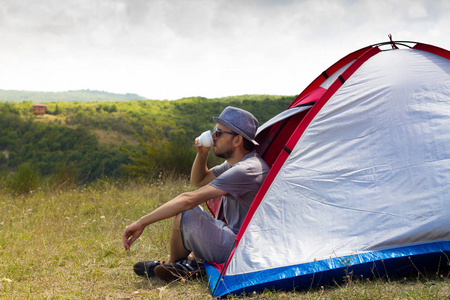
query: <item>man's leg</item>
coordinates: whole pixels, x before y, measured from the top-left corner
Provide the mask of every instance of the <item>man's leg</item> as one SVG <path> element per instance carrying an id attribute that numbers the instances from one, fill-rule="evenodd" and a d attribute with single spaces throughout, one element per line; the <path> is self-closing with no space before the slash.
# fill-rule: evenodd
<path id="1" fill-rule="evenodd" d="M 162 265 L 155 267 L 154 272 L 157 277 L 168 282 L 182 278 L 195 278 L 204 274 L 205 270 L 201 263 L 192 258 L 185 260 L 191 252 L 203 260 L 221 263 L 226 261 L 234 245 L 236 235 L 232 230 L 227 228 L 224 222 L 212 218 L 210 214 L 204 210 L 200 206 L 186 211 L 174 218 L 172 230 L 170 256 L 170 260 Z"/>
<path id="2" fill-rule="evenodd" d="M 171 264 L 179 260 L 187 258 L 189 256 L 190 252 L 185 249 L 183 243 L 180 230 L 180 225 L 182 214 L 183 213 L 180 213 L 174 217 L 171 230 L 170 247 L 170 255 L 169 260 L 165 263 Z"/>
<path id="3" fill-rule="evenodd" d="M 170 247 L 169 260 L 164 263 L 168 264 L 172 264 L 180 260 L 188 258 L 191 252 L 201 259 L 220 263 L 225 262 L 234 245 L 236 234 L 226 227 L 224 222 L 215 219 L 207 212 L 199 206 L 196 208 L 180 213 L 174 217 L 171 230 Z M 185 246 L 189 249 L 188 251 Z"/>
<path id="4" fill-rule="evenodd" d="M 186 251 L 183 244 L 181 236 L 180 227 L 180 223 L 182 214 L 181 213 L 173 218 L 170 242 L 170 256 L 168 261 L 163 263 L 172 264 L 179 260 L 186 258 L 190 253 L 190 251 Z M 147 277 L 147 278 L 155 276 L 154 269 L 163 262 L 157 261 L 141 261 L 136 263 L 133 267 L 134 270 L 137 275 Z"/>

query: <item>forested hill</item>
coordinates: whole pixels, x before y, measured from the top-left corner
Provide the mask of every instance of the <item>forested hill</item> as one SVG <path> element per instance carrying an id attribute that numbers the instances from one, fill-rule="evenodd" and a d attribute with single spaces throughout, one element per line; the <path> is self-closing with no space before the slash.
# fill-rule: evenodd
<path id="1" fill-rule="evenodd" d="M 207 129 L 212 130 L 215 125 L 211 116 L 219 116 L 222 110 L 228 106 L 240 107 L 253 113 L 262 124 L 280 112 L 286 110 L 296 96 L 244 95 L 231 97 L 212 99 L 196 97 L 170 101 L 166 100 L 148 100 L 105 102 L 60 102 L 38 101 L 47 105 L 45 115 L 34 116 L 32 112 L 32 101 L 0 103 L 0 186 L 3 177 L 15 173 L 22 165 L 23 170 L 34 168 L 44 177 L 57 173 L 75 175 L 80 183 L 106 177 L 118 177 L 133 173 L 153 177 L 165 171 L 188 175 L 195 155 L 194 138 Z"/>
<path id="2" fill-rule="evenodd" d="M 92 90 L 81 90 L 61 92 L 44 92 L 28 91 L 6 90 L 0 90 L 0 102 L 14 102 L 19 103 L 24 101 L 39 102 L 95 102 L 93 101 L 102 102 L 122 101 L 141 100 L 145 100 L 145 98 L 135 94 L 118 94 Z"/>

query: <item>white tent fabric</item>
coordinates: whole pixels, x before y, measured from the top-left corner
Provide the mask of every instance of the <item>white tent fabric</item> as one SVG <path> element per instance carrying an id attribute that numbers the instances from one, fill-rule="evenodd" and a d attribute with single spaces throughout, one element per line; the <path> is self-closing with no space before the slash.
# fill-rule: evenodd
<path id="1" fill-rule="evenodd" d="M 329 100 L 308 126 L 266 193 L 244 233 L 226 269 L 225 276 L 241 274 L 375 251 L 450 239 L 450 65 L 448 60 L 434 54 L 414 49 L 401 49 L 393 51 L 384 51 L 372 57 L 359 68 Z"/>
<path id="2" fill-rule="evenodd" d="M 326 89 L 328 89 L 335 80 L 338 79 L 339 75 L 341 75 L 354 61 L 353 59 L 352 61 L 348 63 L 330 76 L 319 86 Z"/>
<path id="3" fill-rule="evenodd" d="M 259 127 L 256 134 L 257 135 L 269 127 L 296 114 L 297 114 L 306 110 L 310 108 L 312 104 L 311 105 L 295 107 L 289 109 L 284 111 L 277 115 L 272 118 Z"/>

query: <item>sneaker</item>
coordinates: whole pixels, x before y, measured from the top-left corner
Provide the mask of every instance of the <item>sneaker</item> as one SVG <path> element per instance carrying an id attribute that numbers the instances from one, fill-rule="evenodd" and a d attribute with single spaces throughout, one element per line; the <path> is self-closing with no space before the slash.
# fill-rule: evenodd
<path id="1" fill-rule="evenodd" d="M 154 270 L 157 266 L 161 265 L 161 261 L 140 261 L 136 263 L 135 263 L 133 267 L 134 272 L 138 275 L 140 276 L 149 277 L 154 277 L 155 275 Z"/>
<path id="2" fill-rule="evenodd" d="M 182 278 L 187 279 L 191 279 L 198 278 L 206 274 L 206 272 L 203 263 L 199 262 L 195 260 L 187 259 L 183 259 L 185 260 L 180 260 L 172 264 L 161 264 L 154 269 L 154 273 L 158 278 L 168 282 L 181 279 Z"/>

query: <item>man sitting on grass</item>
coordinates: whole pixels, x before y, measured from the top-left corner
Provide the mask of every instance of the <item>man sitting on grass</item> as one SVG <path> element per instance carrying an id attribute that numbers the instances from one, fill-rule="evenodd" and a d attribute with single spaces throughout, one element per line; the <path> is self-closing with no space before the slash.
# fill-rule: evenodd
<path id="1" fill-rule="evenodd" d="M 200 188 L 195 191 L 183 193 L 158 208 L 127 227 L 123 234 L 123 242 L 125 250 L 129 250 L 134 241 L 141 235 L 146 226 L 164 219 L 174 217 L 171 231 L 169 260 L 165 262 L 155 261 L 145 261 L 137 262 L 134 266 L 135 273 L 142 276 L 151 277 L 156 276 L 163 280 L 170 281 L 183 277 L 187 278 L 204 272 L 203 264 L 196 259 L 218 263 L 224 263 L 233 249 L 235 238 L 254 198 L 269 170 L 267 165 L 253 149 L 256 144 L 255 136 L 258 125 L 257 119 L 250 113 L 244 110 L 228 106 L 219 116 L 212 119 L 217 123 L 213 136 L 214 143 L 213 148 L 214 155 L 226 159 L 223 164 L 208 169 L 206 164 L 210 148 L 201 146 L 196 138 L 195 142 L 197 153 L 191 172 L 191 183 Z M 199 206 L 208 200 L 222 196 L 221 211 L 225 222 L 214 218 Z"/>

